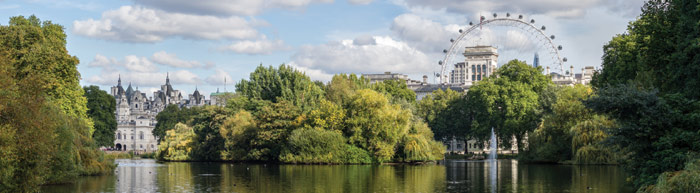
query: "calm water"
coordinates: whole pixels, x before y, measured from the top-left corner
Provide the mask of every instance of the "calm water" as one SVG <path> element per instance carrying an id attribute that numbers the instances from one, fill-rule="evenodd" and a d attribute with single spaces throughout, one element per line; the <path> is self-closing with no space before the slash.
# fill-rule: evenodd
<path id="1" fill-rule="evenodd" d="M 312 192 L 587 192 L 635 192 L 630 184 L 625 181 L 626 176 L 617 166 L 583 166 L 519 164 L 514 160 L 501 160 L 493 162 L 483 161 L 448 161 L 443 165 L 331 165 L 291 165 L 204 163 L 157 163 L 153 160 L 117 160 L 118 166 L 113 176 L 81 177 L 72 184 L 47 186 L 42 187 L 42 192 L 297 192 L 301 193 Z"/>

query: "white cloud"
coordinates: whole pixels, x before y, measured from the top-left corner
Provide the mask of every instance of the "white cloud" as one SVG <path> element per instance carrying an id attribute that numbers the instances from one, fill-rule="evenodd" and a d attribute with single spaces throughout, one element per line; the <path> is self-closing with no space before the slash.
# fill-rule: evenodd
<path id="1" fill-rule="evenodd" d="M 151 60 L 156 63 L 172 67 L 187 68 L 192 68 L 201 67 L 204 65 L 200 62 L 194 60 L 190 61 L 186 61 L 178 58 L 176 54 L 170 53 L 168 53 L 164 51 L 154 53 L 151 57 Z"/>
<path id="2" fill-rule="evenodd" d="M 117 64 L 117 62 L 115 58 L 109 58 L 100 54 L 97 54 L 93 60 L 89 64 L 88 62 L 88 67 L 110 67 L 108 66 L 113 65 Z"/>
<path id="3" fill-rule="evenodd" d="M 421 0 L 394 0 L 395 4 L 403 5 L 410 9 L 414 9 L 418 10 L 423 9 L 442 10 L 453 13 L 470 14 L 482 13 L 488 15 L 493 12 L 503 12 L 533 14 L 541 14 L 559 18 L 579 18 L 585 15 L 587 10 L 596 7 L 604 7 L 612 12 L 621 13 L 624 15 L 639 14 L 639 9 L 645 0 L 501 0 L 497 1 L 489 0 L 433 0 L 429 1 Z"/>
<path id="4" fill-rule="evenodd" d="M 179 70 L 172 73 L 170 73 L 170 77 L 171 81 L 175 84 L 198 84 L 202 83 L 202 80 L 195 74 L 189 71 L 185 70 Z"/>
<path id="5" fill-rule="evenodd" d="M 206 82 L 210 84 L 211 85 L 225 85 L 223 84 L 234 85 L 231 83 L 233 83 L 232 79 L 228 72 L 225 71 L 221 69 L 216 69 L 214 74 L 211 75 L 206 78 Z"/>
<path id="6" fill-rule="evenodd" d="M 291 49 L 290 47 L 284 44 L 283 40 L 268 40 L 264 38 L 260 40 L 250 41 L 251 40 L 239 41 L 227 46 L 220 47 L 220 50 L 227 51 L 231 51 L 237 53 L 252 55 L 259 55 L 270 54 L 276 51 L 285 50 Z"/>
<path id="7" fill-rule="evenodd" d="M 140 57 L 133 55 L 127 55 L 129 56 L 125 56 L 124 60 L 119 63 L 119 65 L 123 66 L 125 68 L 130 71 L 137 72 L 154 72 L 158 71 L 158 69 L 155 64 L 154 64 L 149 60 L 145 57 Z"/>
<path id="8" fill-rule="evenodd" d="M 349 2 L 353 4 L 364 5 L 371 3 L 374 0 L 348 0 Z"/>
<path id="9" fill-rule="evenodd" d="M 256 15 L 266 10 L 275 8 L 290 9 L 294 9 L 301 8 L 313 3 L 326 3 L 333 2 L 333 0 L 200 0 L 196 1 L 188 0 L 133 0 L 135 3 L 154 8 L 175 12 L 204 15 L 222 15 L 226 16 L 235 15 Z M 368 0 L 354 0 L 363 2 Z"/>
<path id="10" fill-rule="evenodd" d="M 123 6 L 118 9 L 104 12 L 99 20 L 90 19 L 73 22 L 73 32 L 79 35 L 96 38 L 110 40 L 132 42 L 158 42 L 170 37 L 179 37 L 189 39 L 208 39 L 212 40 L 227 39 L 249 39 L 259 37 L 257 30 L 253 28 L 251 23 L 240 17 L 234 16 L 224 18 L 212 16 L 207 16 L 173 13 L 136 6 Z"/>
<path id="11" fill-rule="evenodd" d="M 393 39 L 389 37 L 375 36 L 376 44 L 370 45 L 356 45 L 353 40 L 345 40 L 338 42 L 332 42 L 315 46 L 311 45 L 303 46 L 293 55 L 291 64 L 307 72 L 311 76 L 323 80 L 328 78 L 330 74 L 345 73 L 378 73 L 388 71 L 407 73 L 424 73 L 432 70 L 431 59 L 427 55 L 420 51 L 412 48 L 405 43 Z"/>
<path id="12" fill-rule="evenodd" d="M 391 27 L 391 31 L 404 41 L 408 42 L 408 44 L 425 52 L 439 52 L 450 44 L 449 40 L 458 36 L 458 31 L 459 27 L 456 25 L 447 25 L 445 26 L 439 23 L 421 17 L 413 14 L 403 14 L 395 17 Z"/>

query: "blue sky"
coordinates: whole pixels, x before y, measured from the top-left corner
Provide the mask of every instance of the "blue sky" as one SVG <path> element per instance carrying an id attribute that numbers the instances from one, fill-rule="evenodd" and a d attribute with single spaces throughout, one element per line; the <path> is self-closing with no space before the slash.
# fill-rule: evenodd
<path id="1" fill-rule="evenodd" d="M 583 66 L 600 66 L 603 45 L 615 35 L 624 32 L 627 24 L 638 16 L 644 0 L 435 0 L 431 1 L 413 0 L 258 0 L 119 0 L 109 1 L 75 0 L 30 0 L 26 1 L 0 0 L 0 23 L 6 25 L 10 16 L 31 15 L 63 25 L 68 38 L 68 51 L 82 61 L 78 67 L 82 77 L 81 85 L 99 85 L 105 90 L 116 84 L 119 74 L 125 84 L 131 83 L 150 95 L 164 80 L 168 73 L 175 88 L 191 94 L 196 88 L 205 93 L 215 92 L 218 87 L 223 91 L 226 78 L 228 91 L 234 90 L 233 84 L 245 78 L 259 65 L 277 65 L 286 63 L 306 72 L 312 79 L 326 81 L 335 73 L 381 73 L 387 71 L 409 74 L 414 80 L 433 73 L 443 56 L 441 49 L 449 47 L 449 39 L 458 36 L 457 29 L 464 28 L 469 21 L 478 21 L 479 15 L 504 14 L 522 14 L 547 27 L 546 33 L 556 35 L 555 43 L 566 47 L 561 53 L 569 59 L 568 65 L 580 70 Z M 513 56 L 531 63 L 531 52 Z"/>

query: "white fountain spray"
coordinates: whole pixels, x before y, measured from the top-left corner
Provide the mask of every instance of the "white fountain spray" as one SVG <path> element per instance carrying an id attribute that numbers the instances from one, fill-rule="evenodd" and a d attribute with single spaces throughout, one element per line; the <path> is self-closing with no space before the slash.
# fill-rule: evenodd
<path id="1" fill-rule="evenodd" d="M 496 160 L 497 156 L 497 143 L 495 133 L 493 128 L 492 128 L 490 141 L 490 145 L 489 147 L 490 149 L 488 161 L 490 178 L 490 188 L 492 193 L 493 193 L 497 192 L 498 168 L 498 161 Z"/>
<path id="2" fill-rule="evenodd" d="M 489 155 L 489 160 L 492 161 L 496 159 L 497 159 L 497 143 L 495 133 L 493 128 L 492 127 L 490 142 L 490 147 L 489 145 L 490 150 Z"/>

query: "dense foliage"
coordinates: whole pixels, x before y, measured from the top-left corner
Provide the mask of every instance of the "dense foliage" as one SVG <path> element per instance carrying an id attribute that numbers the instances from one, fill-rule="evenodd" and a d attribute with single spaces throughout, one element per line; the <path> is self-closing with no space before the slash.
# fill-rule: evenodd
<path id="1" fill-rule="evenodd" d="M 587 106 L 614 119 L 619 126 L 609 130 L 611 143 L 619 145 L 629 151 L 629 157 L 624 165 L 630 171 L 637 186 L 653 192 L 672 192 L 674 188 L 665 184 L 667 180 L 672 181 L 671 175 L 662 173 L 683 170 L 700 150 L 700 79 L 700 40 L 700 2 L 693 0 L 649 0 L 642 9 L 642 13 L 637 20 L 629 24 L 627 33 L 616 36 L 604 47 L 603 68 L 594 78 L 593 83 L 598 95 L 585 102 Z M 691 180 L 694 173 L 690 171 L 681 171 L 688 176 L 677 179 Z M 658 182 L 657 187 L 648 186 Z M 684 192 L 682 188 L 674 191 Z"/>
<path id="2" fill-rule="evenodd" d="M 167 130 L 174 128 L 177 123 L 185 123 L 193 116 L 199 113 L 200 109 L 199 107 L 187 108 L 180 109 L 178 105 L 172 104 L 168 106 L 162 111 L 156 115 L 157 122 L 155 127 L 152 131 L 154 137 L 159 140 L 159 144 L 163 140 L 166 134 Z"/>
<path id="3" fill-rule="evenodd" d="M 495 75 L 478 82 L 475 86 L 472 86 L 467 94 L 467 102 L 469 109 L 469 113 L 472 118 L 471 131 L 473 137 L 481 141 L 487 140 L 493 127 L 497 135 L 502 141 L 498 142 L 504 147 L 510 147 L 512 137 L 514 137 L 519 149 L 523 148 L 522 143 L 526 133 L 533 131 L 539 124 L 543 116 L 544 108 L 543 104 L 545 100 L 544 95 L 545 90 L 552 85 L 551 79 L 542 74 L 542 67 L 532 67 L 521 61 L 513 60 L 503 65 L 493 74 Z"/>
<path id="4" fill-rule="evenodd" d="M 423 118 L 435 135 L 435 139 L 443 141 L 454 139 L 467 140 L 471 126 L 471 120 L 468 113 L 469 109 L 463 94 L 449 89 L 444 90 L 440 89 L 437 89 L 418 102 L 417 107 L 417 115 L 422 118 Z"/>
<path id="5" fill-rule="evenodd" d="M 114 114 L 116 110 L 116 102 L 113 96 L 105 91 L 99 89 L 99 87 L 93 85 L 88 87 L 82 87 L 85 91 L 85 96 L 87 99 L 88 115 L 94 123 L 94 132 L 92 136 L 98 146 L 107 147 L 113 146 L 115 138 L 115 132 L 117 129 L 117 123 Z"/>
<path id="6" fill-rule="evenodd" d="M 78 61 L 76 57 L 69 55 L 65 47 L 66 41 L 62 26 L 46 21 L 42 22 L 34 16 L 28 17 L 19 16 L 10 18 L 9 26 L 0 26 L 0 192 L 28 192 L 37 191 L 40 184 L 65 182 L 79 175 L 92 175 L 110 171 L 113 166 L 103 160 L 103 156 L 92 139 L 93 125 L 88 115 L 87 101 L 79 84 L 80 76 L 76 68 Z"/>
<path id="7" fill-rule="evenodd" d="M 278 68 L 259 66 L 250 76 L 250 80 L 241 81 L 237 86 L 238 94 L 229 99 L 226 107 L 206 106 L 199 110 L 197 114 L 185 115 L 183 119 L 175 119 L 158 116 L 158 122 L 179 122 L 176 127 L 180 127 L 182 131 L 175 132 L 167 131 L 167 135 L 159 146 L 159 159 L 176 161 L 187 160 L 198 160 L 202 161 L 217 160 L 300 163 L 352 164 L 395 162 L 417 162 L 437 160 L 442 158 L 444 151 L 443 145 L 433 139 L 433 133 L 422 120 L 414 116 L 411 107 L 415 100 L 415 94 L 403 82 L 391 81 L 370 85 L 367 80 L 353 75 L 336 75 L 331 82 L 325 85 L 312 82 L 306 75 L 286 65 L 282 65 Z M 191 139 L 194 143 L 178 143 L 173 142 L 182 138 Z M 185 125 L 179 123 L 187 124 L 191 129 L 186 132 L 182 129 Z M 172 109 L 167 112 L 178 112 Z"/>

